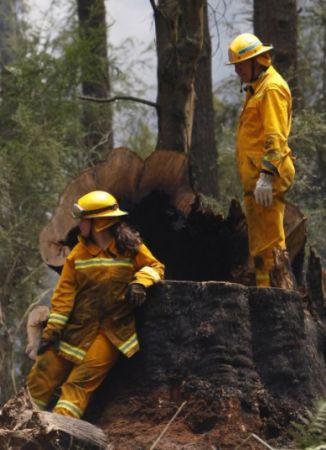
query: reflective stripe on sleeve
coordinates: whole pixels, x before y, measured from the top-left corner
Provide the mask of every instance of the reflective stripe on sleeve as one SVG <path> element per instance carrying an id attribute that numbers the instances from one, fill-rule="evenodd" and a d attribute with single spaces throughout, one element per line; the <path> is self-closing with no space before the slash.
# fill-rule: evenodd
<path id="1" fill-rule="evenodd" d="M 137 335 L 135 332 L 128 340 L 118 347 L 118 348 L 122 353 L 127 354 L 132 348 L 137 346 L 138 344 L 138 340 Z"/>
<path id="2" fill-rule="evenodd" d="M 156 270 L 149 266 L 144 266 L 137 272 L 139 273 L 143 273 L 149 275 L 155 282 L 160 280 L 161 278 L 159 274 Z"/>
<path id="3" fill-rule="evenodd" d="M 57 313 L 50 313 L 48 320 L 49 325 L 50 323 L 58 325 L 63 326 L 67 323 L 68 319 L 68 316 Z"/>

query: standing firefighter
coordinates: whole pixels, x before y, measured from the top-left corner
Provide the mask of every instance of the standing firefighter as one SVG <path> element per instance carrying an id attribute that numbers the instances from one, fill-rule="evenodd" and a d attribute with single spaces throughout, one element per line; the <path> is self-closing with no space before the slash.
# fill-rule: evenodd
<path id="1" fill-rule="evenodd" d="M 78 243 L 67 257 L 64 267 L 51 301 L 51 309 L 47 324 L 42 334 L 36 361 L 28 377 L 27 384 L 33 400 L 42 409 L 47 408 L 56 388 L 60 387 L 60 397 L 52 411 L 77 418 L 82 416 L 89 402 L 90 396 L 101 383 L 116 361 L 120 352 L 130 357 L 139 350 L 133 310 L 145 301 L 147 287 L 162 279 L 165 267 L 156 259 L 142 242 L 138 234 L 119 220 L 128 213 L 121 211 L 115 198 L 105 191 L 93 191 L 81 197 L 73 207 L 73 215 L 79 222 L 80 234 Z"/>
<path id="2" fill-rule="evenodd" d="M 288 140 L 291 124 L 291 115 L 292 99 L 288 84 L 274 68 L 271 64 L 270 50 L 274 47 L 270 45 L 265 45 L 254 35 L 246 33 L 240 35 L 233 40 L 229 47 L 229 64 L 235 65 L 235 71 L 245 85 L 246 97 L 239 121 L 236 143 L 236 152 L 239 171 L 244 194 L 244 202 L 248 226 L 250 256 L 254 259 L 257 286 L 266 287 L 270 286 L 270 271 L 274 264 L 273 253 L 273 248 L 277 248 L 283 251 L 286 249 L 283 221 L 285 207 L 284 194 L 290 187 L 293 181 L 295 173 L 291 151 L 288 145 Z"/>

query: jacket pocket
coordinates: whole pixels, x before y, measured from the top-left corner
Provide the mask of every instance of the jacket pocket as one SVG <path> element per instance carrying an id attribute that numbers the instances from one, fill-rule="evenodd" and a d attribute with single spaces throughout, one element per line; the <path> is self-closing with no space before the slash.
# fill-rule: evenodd
<path id="1" fill-rule="evenodd" d="M 291 154 L 287 154 L 281 161 L 278 167 L 279 177 L 278 175 L 277 180 L 275 184 L 275 190 L 278 192 L 286 192 L 291 186 L 294 180 L 295 173 L 295 169 L 293 161 Z"/>
<path id="2" fill-rule="evenodd" d="M 246 154 L 242 156 L 239 162 L 239 167 L 242 184 L 244 192 L 245 193 L 253 192 L 261 169 L 261 160 L 262 158 L 260 154 L 250 154 L 246 153 Z"/>

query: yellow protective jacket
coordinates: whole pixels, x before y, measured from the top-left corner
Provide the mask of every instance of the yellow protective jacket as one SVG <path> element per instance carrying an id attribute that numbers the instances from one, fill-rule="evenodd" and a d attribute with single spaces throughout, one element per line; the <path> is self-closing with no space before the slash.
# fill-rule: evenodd
<path id="1" fill-rule="evenodd" d="M 134 256 L 120 254 L 116 248 L 115 239 L 111 240 L 106 250 L 99 248 L 95 243 L 83 240 L 80 236 L 79 242 L 67 257 L 59 280 L 51 300 L 51 309 L 47 325 L 42 334 L 42 338 L 56 343 L 59 349 L 59 354 L 76 363 L 82 362 L 88 349 L 99 332 L 104 333 L 113 344 L 122 352 L 129 357 L 139 350 L 139 344 L 136 331 L 133 309 L 124 299 L 125 293 L 129 283 L 139 283 L 147 288 L 164 277 L 164 265 L 158 261 L 144 244 L 139 245 L 138 253 Z"/>
<path id="2" fill-rule="evenodd" d="M 294 170 L 291 151 L 288 145 L 288 140 L 291 124 L 291 116 L 292 100 L 290 91 L 286 82 L 271 65 L 256 81 L 248 85 L 245 102 L 240 117 L 236 141 L 236 149 L 237 159 L 241 180 L 245 195 L 254 191 L 259 174 L 262 170 L 274 174 L 273 181 L 273 187 L 274 193 L 285 192 L 293 182 Z"/>

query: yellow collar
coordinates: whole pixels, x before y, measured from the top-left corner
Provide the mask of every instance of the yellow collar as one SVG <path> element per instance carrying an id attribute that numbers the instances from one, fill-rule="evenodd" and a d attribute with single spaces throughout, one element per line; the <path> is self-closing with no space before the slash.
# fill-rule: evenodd
<path id="1" fill-rule="evenodd" d="M 275 70 L 271 64 L 266 70 L 262 71 L 256 80 L 252 82 L 248 83 L 247 82 L 246 88 L 248 88 L 249 93 L 250 91 L 254 94 L 257 91 L 258 87 L 268 75 L 272 74 Z"/>
<path id="2" fill-rule="evenodd" d="M 92 256 L 96 256 L 98 255 L 103 251 L 107 252 L 111 255 L 115 257 L 119 254 L 118 253 L 116 246 L 115 239 L 112 238 L 108 244 L 107 249 L 104 250 L 99 247 L 96 243 L 89 239 L 85 239 L 80 234 L 78 237 L 78 241 L 83 245 Z"/>

